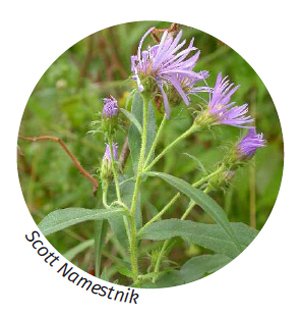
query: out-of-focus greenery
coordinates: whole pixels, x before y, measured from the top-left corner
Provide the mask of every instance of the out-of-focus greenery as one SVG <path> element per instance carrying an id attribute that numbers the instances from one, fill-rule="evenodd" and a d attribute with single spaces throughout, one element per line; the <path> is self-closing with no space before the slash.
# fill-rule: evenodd
<path id="1" fill-rule="evenodd" d="M 136 54 L 137 46 L 141 37 L 149 27 L 153 25 L 159 28 L 167 28 L 171 24 L 160 22 L 141 22 L 119 25 L 91 35 L 73 46 L 61 55 L 47 70 L 33 91 L 25 110 L 20 129 L 20 135 L 31 137 L 45 135 L 60 137 L 79 160 L 84 168 L 94 175 L 104 152 L 103 137 L 99 134 L 94 136 L 87 133 L 91 128 L 90 122 L 97 119 L 96 113 L 101 111 L 101 99 L 112 95 L 118 99 L 120 106 L 125 106 L 125 100 L 135 83 L 128 79 L 130 75 L 130 55 Z M 196 70 L 207 70 L 211 73 L 206 84 L 213 86 L 218 72 L 228 75 L 231 80 L 241 86 L 234 97 L 237 104 L 249 103 L 251 114 L 256 117 L 257 132 L 263 132 L 268 142 L 267 147 L 258 151 L 254 160 L 246 167 L 238 171 L 228 191 L 213 193 L 213 198 L 226 210 L 230 221 L 240 221 L 253 226 L 260 230 L 266 221 L 274 205 L 281 181 L 283 165 L 283 145 L 280 124 L 273 102 L 261 80 L 247 62 L 233 50 L 218 40 L 198 30 L 182 26 L 184 37 L 188 39 L 195 37 L 195 46 L 201 50 L 201 57 Z M 37 223 L 50 212 L 59 208 L 74 207 L 95 208 L 98 201 L 93 195 L 91 183 L 78 172 L 67 155 L 56 143 L 19 141 L 18 163 L 20 180 L 25 199 L 32 216 Z M 199 158 L 208 170 L 212 170 L 225 154 L 227 147 L 238 139 L 240 132 L 237 128 L 226 126 L 218 126 L 207 132 L 196 134 L 180 144 L 154 167 L 156 169 L 183 178 L 191 183 L 201 177 L 196 163 L 183 153 L 188 153 Z M 147 221 L 173 197 L 175 190 L 157 178 L 150 178 L 143 185 L 142 203 L 143 207 L 143 222 Z M 48 237 L 50 241 L 60 253 L 64 253 L 81 242 L 93 238 L 93 223 L 85 223 Z M 157 150 L 168 144 L 188 128 L 192 121 L 192 117 L 184 105 L 172 109 L 172 117 L 166 125 L 163 136 Z M 201 248 L 180 242 L 171 253 L 171 259 L 181 264 L 194 255 L 207 252 Z M 111 237 L 103 254 L 107 259 L 103 263 L 108 273 L 112 275 L 117 272 L 110 268 L 112 255 L 120 256 L 121 252 Z M 83 269 L 88 271 L 92 257 L 92 247 L 74 257 L 73 262 Z M 188 203 L 187 198 L 182 197 L 165 217 L 180 217 Z M 200 222 L 212 222 L 210 218 L 196 207 L 189 217 Z M 125 138 L 128 122 L 124 122 L 117 136 L 120 149 Z M 131 173 L 131 163 L 129 157 L 125 171 Z M 158 122 L 161 118 L 162 108 L 156 111 Z M 148 37 L 145 44 L 153 45 L 153 41 Z M 256 222 L 250 219 L 255 211 Z"/>

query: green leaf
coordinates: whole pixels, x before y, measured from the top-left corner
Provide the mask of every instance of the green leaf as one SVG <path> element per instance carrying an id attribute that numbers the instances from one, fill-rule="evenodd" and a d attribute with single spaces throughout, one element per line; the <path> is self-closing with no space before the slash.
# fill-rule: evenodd
<path id="1" fill-rule="evenodd" d="M 67 259 L 67 260 L 72 261 L 78 254 L 82 252 L 88 248 L 93 246 L 94 244 L 94 239 L 90 239 L 92 240 L 87 240 L 78 244 L 78 245 L 69 250 L 62 255 Z"/>
<path id="2" fill-rule="evenodd" d="M 104 245 L 107 233 L 108 227 L 108 222 L 105 220 L 96 220 L 94 225 L 95 227 L 94 237 L 95 241 L 94 246 L 94 252 L 95 258 L 94 256 L 95 266 L 95 275 L 96 277 L 100 277 L 101 260 L 102 256 L 102 252 Z"/>
<path id="3" fill-rule="evenodd" d="M 131 113 L 128 111 L 124 109 L 120 108 L 120 111 L 133 123 L 141 135 L 142 133 L 142 127 L 141 125 L 133 113 Z"/>
<path id="4" fill-rule="evenodd" d="M 76 208 L 68 208 L 66 209 L 62 209 L 56 210 L 52 212 L 48 215 L 40 222 L 38 226 L 42 233 L 46 236 L 51 234 L 82 222 L 93 220 L 109 219 L 118 216 L 125 214 L 124 210 L 120 208 L 100 209 L 90 210 L 92 209 Z"/>
<path id="5" fill-rule="evenodd" d="M 185 284 L 199 279 L 203 277 L 208 274 L 212 273 L 223 267 L 231 261 L 231 259 L 224 255 L 217 254 L 215 255 L 206 255 L 194 257 L 189 260 L 182 266 L 180 270 L 173 270 L 168 272 L 163 275 L 153 284 L 144 284 L 143 287 L 168 287 Z"/>
<path id="6" fill-rule="evenodd" d="M 224 254 L 233 259 L 241 253 L 236 247 L 234 242 L 224 230 L 217 224 L 205 224 L 187 220 L 171 219 L 156 221 L 142 231 L 141 235 L 141 239 L 158 240 L 167 240 L 176 237 L 180 237 L 187 241 L 198 245 L 220 254 Z M 230 227 L 235 234 L 239 241 L 243 250 L 250 244 L 259 232 L 242 223 L 230 223 Z"/>
<path id="7" fill-rule="evenodd" d="M 130 152 L 131 159 L 134 172 L 136 172 L 139 159 L 141 144 L 141 135 L 134 123 L 130 125 L 128 137 Z M 156 132 L 156 119 L 154 110 L 153 106 L 150 101 L 148 107 L 149 110 L 147 126 L 147 143 L 145 152 L 145 156 L 147 156 L 151 146 L 155 138 Z M 132 109 L 132 113 L 135 117 L 141 126 L 143 126 L 143 102 L 142 98 L 139 93 L 135 93 L 133 98 Z"/>
<path id="8" fill-rule="evenodd" d="M 202 208 L 205 211 L 223 228 L 226 233 L 231 239 L 235 245 L 238 251 L 241 252 L 241 247 L 237 238 L 231 227 L 228 219 L 223 209 L 209 196 L 200 190 L 194 187 L 185 181 L 181 179 L 171 175 L 163 173 L 157 172 L 148 172 L 144 175 L 151 176 L 155 176 L 161 178 L 174 187 L 182 193 L 186 195 Z"/>

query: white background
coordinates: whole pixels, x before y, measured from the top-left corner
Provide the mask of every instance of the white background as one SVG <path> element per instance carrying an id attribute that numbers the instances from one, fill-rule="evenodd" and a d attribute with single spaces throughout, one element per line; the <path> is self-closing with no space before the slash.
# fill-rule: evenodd
<path id="1" fill-rule="evenodd" d="M 300 314 L 299 291 L 300 272 L 299 235 L 300 208 L 299 203 L 299 69 L 299 10 L 296 6 L 297 1 L 161 1 L 53 1 L 12 1 L 1 4 L 1 65 L 0 69 L 1 85 L 1 218 L 1 304 L 2 314 L 74 314 L 103 313 L 144 314 L 169 312 L 173 314 L 187 313 L 244 315 L 251 314 Z M 218 38 L 234 49 L 247 60 L 264 82 L 274 101 L 282 123 L 285 145 L 285 166 L 282 186 L 274 209 L 265 227 L 249 248 L 229 265 L 203 280 L 175 288 L 152 290 L 140 290 L 139 305 L 130 305 L 114 302 L 82 290 L 60 276 L 40 258 L 25 240 L 24 235 L 34 230 L 36 226 L 27 209 L 19 185 L 16 162 L 16 143 L 20 120 L 27 101 L 34 87 L 44 72 L 58 56 L 72 45 L 90 34 L 112 25 L 137 20 L 150 20 L 154 19 L 179 22 L 202 30 Z"/>

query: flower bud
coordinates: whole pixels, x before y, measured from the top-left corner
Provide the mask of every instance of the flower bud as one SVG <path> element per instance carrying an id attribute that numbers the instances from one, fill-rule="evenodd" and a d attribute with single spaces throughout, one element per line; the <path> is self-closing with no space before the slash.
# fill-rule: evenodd
<path id="1" fill-rule="evenodd" d="M 110 98 L 104 98 L 104 104 L 102 112 L 102 129 L 104 132 L 108 132 L 110 135 L 116 129 L 118 122 L 118 116 L 119 110 L 118 106 L 117 101 L 113 96 L 110 96 Z"/>
<path id="2" fill-rule="evenodd" d="M 225 190 L 229 187 L 230 183 L 235 175 L 236 172 L 233 170 L 228 169 L 227 171 L 225 168 L 225 170 L 213 177 L 209 180 L 208 184 L 211 189 L 216 190 L 221 189 Z"/>
<path id="3" fill-rule="evenodd" d="M 244 137 L 237 143 L 233 147 L 227 156 L 223 160 L 223 164 L 229 169 L 234 170 L 242 166 L 254 156 L 258 148 L 265 147 L 266 141 L 263 137 L 263 134 L 257 134 L 254 127 L 250 128 L 248 134 Z"/>
<path id="4" fill-rule="evenodd" d="M 103 181 L 110 182 L 113 176 L 112 163 L 114 163 L 114 161 L 118 160 L 118 153 L 117 151 L 118 147 L 117 143 L 112 143 L 112 148 L 113 154 L 111 154 L 110 145 L 106 143 L 106 148 L 102 161 L 101 170 L 101 174 L 100 174 L 102 182 Z"/>
<path id="5" fill-rule="evenodd" d="M 241 160 L 248 160 L 252 158 L 256 152 L 259 147 L 265 147 L 266 143 L 266 139 L 263 139 L 263 135 L 262 133 L 258 134 L 257 135 L 256 130 L 253 126 L 253 128 L 251 128 L 246 136 L 240 140 L 236 147 L 236 154 L 238 159 Z"/>

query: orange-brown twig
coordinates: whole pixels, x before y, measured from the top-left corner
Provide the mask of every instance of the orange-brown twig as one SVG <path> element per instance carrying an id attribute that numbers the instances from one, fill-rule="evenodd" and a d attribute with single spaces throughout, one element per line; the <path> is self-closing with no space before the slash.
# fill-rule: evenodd
<path id="1" fill-rule="evenodd" d="M 17 138 L 24 140 L 32 142 L 45 141 L 52 141 L 58 143 L 71 159 L 76 168 L 80 171 L 80 173 L 93 183 L 93 187 L 94 195 L 97 191 L 97 189 L 99 184 L 97 180 L 89 173 L 83 168 L 78 160 L 70 151 L 66 145 L 60 138 L 51 136 L 28 137 L 27 137 L 19 135 L 19 137 Z"/>

